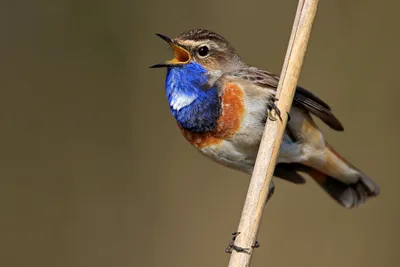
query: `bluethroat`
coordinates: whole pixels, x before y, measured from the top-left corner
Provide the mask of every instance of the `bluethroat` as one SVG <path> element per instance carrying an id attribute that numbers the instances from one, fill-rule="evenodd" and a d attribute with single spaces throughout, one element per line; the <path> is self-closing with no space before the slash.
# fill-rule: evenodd
<path id="1" fill-rule="evenodd" d="M 203 154 L 220 164 L 250 174 L 252 173 L 264 128 L 273 108 L 278 112 L 274 103 L 279 77 L 267 71 L 247 65 L 239 56 L 232 45 L 220 35 L 211 31 L 202 29 L 195 29 L 183 33 L 173 39 L 157 34 L 173 48 L 174 59 L 151 67 L 166 67 L 167 71 L 165 86 L 169 107 L 184 137 Z M 304 183 L 307 175 L 316 182 L 335 200 L 345 208 L 357 207 L 368 199 L 379 195 L 379 186 L 371 179 L 338 154 L 326 140 L 311 115 L 316 116 L 334 130 L 343 132 L 343 126 L 332 112 L 330 107 L 316 95 L 301 87 L 297 87 L 291 109 L 290 116 L 281 145 L 274 176 L 299 184 Z M 273 192 L 274 186 L 272 182 L 270 192 Z"/>

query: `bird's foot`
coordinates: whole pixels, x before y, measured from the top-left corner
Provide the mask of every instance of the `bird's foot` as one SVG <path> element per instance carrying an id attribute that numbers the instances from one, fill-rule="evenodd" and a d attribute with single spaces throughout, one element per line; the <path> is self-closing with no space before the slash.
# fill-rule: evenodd
<path id="1" fill-rule="evenodd" d="M 275 101 L 278 101 L 278 99 L 274 97 L 270 99 L 267 107 L 268 107 L 269 112 L 269 116 L 270 120 L 275 121 L 277 120 L 276 116 L 280 119 L 281 123 L 282 121 L 281 113 L 278 107 L 276 106 Z M 274 115 L 270 112 L 273 110 L 275 114 L 276 115 Z"/>
<path id="2" fill-rule="evenodd" d="M 267 197 L 266 203 L 270 200 L 273 195 L 275 190 L 275 186 L 273 182 L 274 181 L 271 181 Z"/>

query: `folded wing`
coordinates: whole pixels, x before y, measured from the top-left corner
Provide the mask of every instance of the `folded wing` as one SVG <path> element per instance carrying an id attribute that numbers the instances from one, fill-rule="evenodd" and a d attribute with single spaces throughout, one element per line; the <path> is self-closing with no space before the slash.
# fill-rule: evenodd
<path id="1" fill-rule="evenodd" d="M 341 123 L 332 112 L 330 107 L 322 100 L 317 96 L 311 92 L 301 87 L 297 87 L 296 90 L 293 101 L 293 105 L 300 106 L 321 119 L 325 123 L 333 129 L 339 131 L 343 131 L 344 129 Z M 262 87 L 272 89 L 276 89 L 278 85 L 279 81 L 279 76 L 273 74 L 269 72 L 253 67 L 236 70 L 228 74 L 230 75 L 244 79 L 256 84 Z"/>

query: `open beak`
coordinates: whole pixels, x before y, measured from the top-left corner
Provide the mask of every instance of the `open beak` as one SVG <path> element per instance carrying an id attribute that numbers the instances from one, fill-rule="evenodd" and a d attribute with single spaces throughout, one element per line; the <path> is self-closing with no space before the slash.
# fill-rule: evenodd
<path id="1" fill-rule="evenodd" d="M 187 64 L 190 60 L 191 59 L 190 54 L 187 50 L 177 44 L 170 38 L 164 35 L 160 34 L 155 34 L 158 36 L 168 43 L 172 48 L 173 49 L 174 57 L 173 59 L 164 63 L 158 64 L 156 64 L 150 67 L 151 68 L 170 67 L 168 66 Z"/>

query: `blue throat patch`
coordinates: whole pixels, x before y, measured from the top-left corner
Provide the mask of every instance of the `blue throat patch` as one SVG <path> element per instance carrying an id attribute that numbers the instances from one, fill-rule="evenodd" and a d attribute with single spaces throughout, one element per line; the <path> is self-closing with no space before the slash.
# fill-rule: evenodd
<path id="1" fill-rule="evenodd" d="M 207 70 L 203 68 L 200 64 L 193 63 L 181 65 L 168 68 L 166 80 L 166 92 L 171 112 L 179 124 L 185 129 L 191 132 L 196 132 L 200 133 L 215 130 L 217 126 L 217 121 L 220 111 L 220 105 L 217 90 L 215 87 L 209 88 L 205 88 L 207 84 Z"/>

